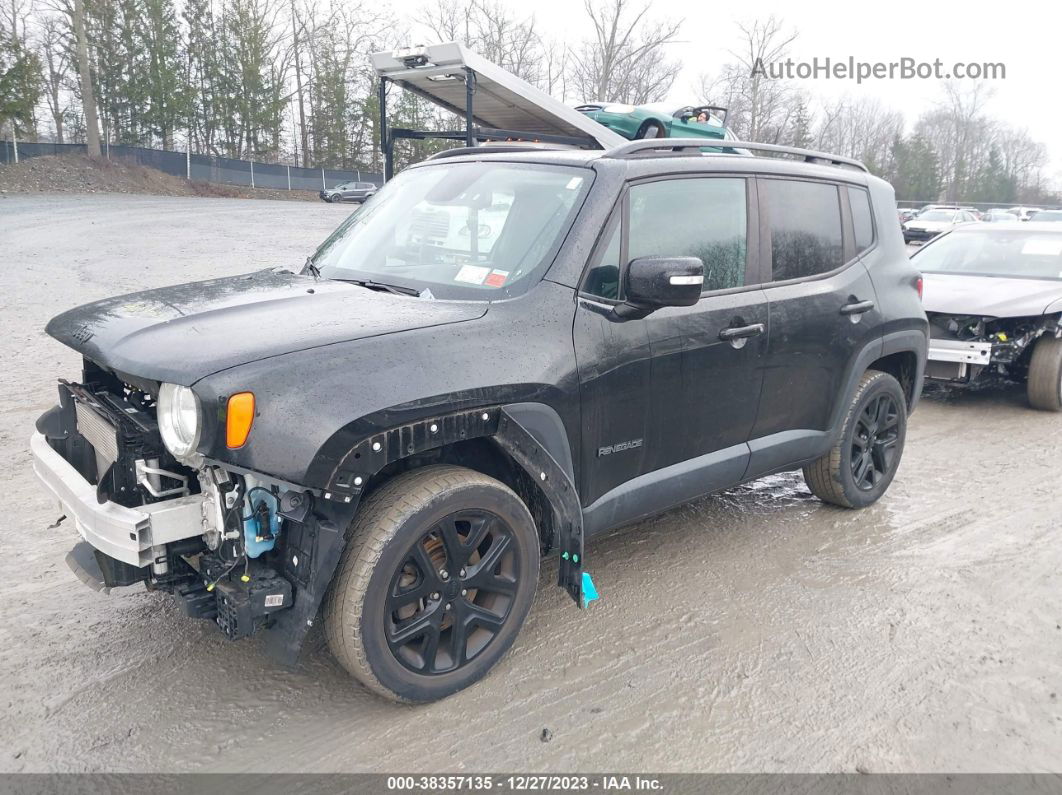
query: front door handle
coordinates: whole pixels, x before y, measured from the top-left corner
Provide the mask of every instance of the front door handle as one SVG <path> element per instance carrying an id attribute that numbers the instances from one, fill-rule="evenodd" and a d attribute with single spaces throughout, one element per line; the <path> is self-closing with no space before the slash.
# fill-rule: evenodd
<path id="1" fill-rule="evenodd" d="M 860 315 L 870 311 L 875 307 L 874 301 L 868 300 L 858 302 L 845 305 L 840 309 L 840 313 L 845 316 Z"/>
<path id="2" fill-rule="evenodd" d="M 721 330 L 719 334 L 719 339 L 725 341 L 730 341 L 754 337 L 763 334 L 765 330 L 765 325 L 761 323 L 739 327 L 732 327 Z"/>

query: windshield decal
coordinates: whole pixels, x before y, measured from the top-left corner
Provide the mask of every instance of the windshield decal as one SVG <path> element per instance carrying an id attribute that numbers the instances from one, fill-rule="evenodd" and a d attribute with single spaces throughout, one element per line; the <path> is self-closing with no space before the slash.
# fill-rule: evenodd
<path id="1" fill-rule="evenodd" d="M 510 272 L 501 270 L 495 269 L 486 277 L 484 284 L 489 287 L 496 288 L 500 288 L 504 286 L 508 278 Z"/>
<path id="2" fill-rule="evenodd" d="M 482 285 L 487 277 L 491 270 L 489 267 L 470 265 L 464 265 L 454 277 L 454 281 L 478 285 Z"/>

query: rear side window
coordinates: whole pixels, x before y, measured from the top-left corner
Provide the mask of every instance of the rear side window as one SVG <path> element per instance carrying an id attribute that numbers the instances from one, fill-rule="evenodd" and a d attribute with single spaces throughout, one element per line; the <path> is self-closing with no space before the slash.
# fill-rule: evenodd
<path id="1" fill-rule="evenodd" d="M 787 180 L 765 179 L 761 183 L 770 220 L 773 281 L 780 281 L 809 277 L 839 268 L 843 263 L 843 242 L 838 188 L 831 184 Z"/>
<path id="2" fill-rule="evenodd" d="M 868 192 L 862 189 L 849 187 L 848 192 L 851 209 L 857 253 L 861 253 L 872 247 L 874 240 L 874 229 L 870 201 Z"/>
<path id="3" fill-rule="evenodd" d="M 629 190 L 630 206 L 628 260 L 646 256 L 692 256 L 700 258 L 704 264 L 704 290 L 710 292 L 744 285 L 747 254 L 747 216 L 745 179 L 736 178 L 695 178 L 658 181 L 636 185 Z"/>

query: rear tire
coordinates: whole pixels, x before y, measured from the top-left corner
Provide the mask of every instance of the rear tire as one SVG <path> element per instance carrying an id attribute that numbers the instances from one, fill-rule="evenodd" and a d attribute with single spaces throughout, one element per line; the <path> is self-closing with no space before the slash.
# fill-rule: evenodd
<path id="1" fill-rule="evenodd" d="M 875 502 L 885 493 L 892 481 L 901 459 L 906 435 L 907 405 L 902 387 L 891 374 L 869 369 L 862 377 L 850 404 L 838 442 L 827 454 L 803 468 L 804 479 L 814 495 L 825 502 L 848 508 L 863 508 Z"/>
<path id="2" fill-rule="evenodd" d="M 1041 337 L 1037 342 L 1033 350 L 1028 373 L 1027 390 L 1028 399 L 1032 407 L 1040 410 L 1057 412 L 1062 410 L 1062 339 Z"/>
<path id="3" fill-rule="evenodd" d="M 400 475 L 379 488 L 364 502 L 348 532 L 349 539 L 325 604 L 325 632 L 332 653 L 351 674 L 372 691 L 388 699 L 410 703 L 431 702 L 452 694 L 482 679 L 511 647 L 531 607 L 538 579 L 540 550 L 536 526 L 526 506 L 508 486 L 486 475 L 456 466 L 430 466 Z"/>

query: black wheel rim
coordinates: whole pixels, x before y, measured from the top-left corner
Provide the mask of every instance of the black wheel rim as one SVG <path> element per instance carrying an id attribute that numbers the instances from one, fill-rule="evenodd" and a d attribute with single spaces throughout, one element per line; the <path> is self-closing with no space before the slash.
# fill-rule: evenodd
<path id="1" fill-rule="evenodd" d="M 866 405 L 857 418 L 851 450 L 851 472 L 856 486 L 863 491 L 871 491 L 891 472 L 895 462 L 899 433 L 900 410 L 897 401 L 890 395 L 880 395 Z"/>
<path id="2" fill-rule="evenodd" d="M 392 576 L 389 584 L 384 629 L 389 650 L 403 666 L 419 674 L 438 675 L 453 672 L 472 661 L 487 648 L 506 623 L 518 589 L 519 551 L 512 529 L 499 517 L 487 511 L 469 510 L 450 514 L 427 530 L 410 548 Z"/>

